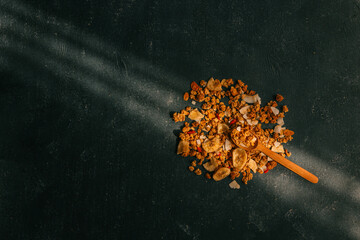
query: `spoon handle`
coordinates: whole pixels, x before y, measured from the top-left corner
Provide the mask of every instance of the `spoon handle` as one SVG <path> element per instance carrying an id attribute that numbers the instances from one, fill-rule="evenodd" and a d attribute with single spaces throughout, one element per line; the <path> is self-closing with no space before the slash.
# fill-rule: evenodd
<path id="1" fill-rule="evenodd" d="M 313 183 L 317 183 L 318 182 L 318 178 L 314 175 L 301 167 L 292 162 L 278 154 L 265 147 L 264 145 L 258 143 L 257 150 L 263 151 L 262 152 L 280 164 L 299 175 L 300 176 Z"/>

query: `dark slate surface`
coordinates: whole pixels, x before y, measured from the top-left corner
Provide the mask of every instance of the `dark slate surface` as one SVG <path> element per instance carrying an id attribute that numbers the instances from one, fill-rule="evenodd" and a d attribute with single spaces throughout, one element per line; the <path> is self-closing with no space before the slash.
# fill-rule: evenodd
<path id="1" fill-rule="evenodd" d="M 2 239 L 360 239 L 360 140 L 360 98 L 360 5 L 359 1 L 200 1 L 129 1 L 65 0 L 47 1 L 1 0 L 0 15 L 0 233 Z M 186 171 L 190 160 L 176 155 L 176 131 L 181 127 L 170 119 L 170 113 L 186 106 L 181 97 L 191 82 L 212 77 L 242 79 L 266 101 L 277 93 L 282 93 L 290 109 L 285 125 L 296 132 L 295 140 L 286 146 L 293 153 L 291 160 L 319 176 L 319 184 L 313 185 L 280 166 L 265 175 L 256 175 L 254 180 L 235 191 L 228 187 L 229 179 L 216 183 Z"/>

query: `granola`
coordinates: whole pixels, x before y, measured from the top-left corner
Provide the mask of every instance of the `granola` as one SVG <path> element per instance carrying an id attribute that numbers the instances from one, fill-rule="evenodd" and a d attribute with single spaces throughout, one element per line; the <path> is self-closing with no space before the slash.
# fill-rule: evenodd
<path id="1" fill-rule="evenodd" d="M 246 150 L 236 147 L 241 145 L 245 147 L 254 146 L 257 140 L 261 142 L 268 148 L 287 158 L 292 154 L 281 144 L 292 140 L 294 132 L 284 127 L 284 121 L 285 113 L 289 111 L 286 105 L 279 106 L 279 102 L 283 102 L 284 98 L 280 93 L 275 96 L 275 100 L 270 101 L 262 107 L 260 97 L 254 90 L 249 90 L 247 85 L 240 80 L 235 81 L 231 78 L 222 80 L 211 78 L 207 81 L 201 80 L 199 84 L 194 81 L 191 84 L 191 90 L 184 93 L 183 98 L 187 102 L 190 98 L 193 105 L 200 101 L 203 105 L 199 108 L 189 106 L 173 114 L 173 121 L 178 122 L 183 122 L 182 130 L 179 135 L 180 141 L 178 145 L 177 154 L 186 157 L 192 157 L 197 160 L 192 160 L 188 169 L 198 175 L 204 174 L 207 179 L 219 181 L 229 176 L 233 180 L 242 176 L 242 180 L 245 184 L 252 179 L 255 173 L 263 174 L 276 167 L 277 163 L 262 153 L 256 150 Z"/>

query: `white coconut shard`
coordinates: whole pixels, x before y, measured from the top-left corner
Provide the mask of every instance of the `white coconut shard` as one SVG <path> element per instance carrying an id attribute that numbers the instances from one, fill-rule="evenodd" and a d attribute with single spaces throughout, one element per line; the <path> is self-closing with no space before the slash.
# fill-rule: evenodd
<path id="1" fill-rule="evenodd" d="M 277 147 L 281 145 L 281 143 L 277 141 L 275 141 L 274 144 L 275 147 Z"/>
<path id="2" fill-rule="evenodd" d="M 274 132 L 280 134 L 281 132 L 281 130 L 285 130 L 287 128 L 283 127 L 281 126 L 283 125 L 277 125 L 276 127 L 275 125 Z"/>
<path id="3" fill-rule="evenodd" d="M 196 140 L 197 145 L 201 145 L 201 140 L 199 139 Z"/>
<path id="4" fill-rule="evenodd" d="M 268 162 L 273 161 L 273 159 L 269 157 L 268 158 Z"/>
<path id="5" fill-rule="evenodd" d="M 192 103 L 194 105 L 196 105 L 196 101 L 193 100 Z"/>
<path id="6" fill-rule="evenodd" d="M 246 105 L 248 106 L 245 106 L 240 109 L 240 113 L 244 115 L 245 113 L 246 115 L 247 111 L 250 107 L 250 105 Z"/>
<path id="7" fill-rule="evenodd" d="M 248 120 L 247 114 L 244 114 L 243 117 L 245 120 Z"/>
<path id="8" fill-rule="evenodd" d="M 230 142 L 227 138 L 225 141 L 224 148 L 225 151 L 228 151 L 232 149 L 232 147 L 231 140 Z"/>
<path id="9" fill-rule="evenodd" d="M 281 126 L 284 125 L 284 121 L 283 118 L 278 118 L 277 120 L 277 124 Z"/>
<path id="10" fill-rule="evenodd" d="M 271 107 L 271 109 L 274 114 L 274 115 L 278 115 L 279 113 L 279 109 L 278 109 L 275 107 Z"/>
<path id="11" fill-rule="evenodd" d="M 240 185 L 234 180 L 229 184 L 230 188 L 235 189 L 240 189 Z"/>
<path id="12" fill-rule="evenodd" d="M 239 126 L 235 129 L 238 131 L 241 131 L 241 126 Z"/>
<path id="13" fill-rule="evenodd" d="M 253 104 L 257 102 L 259 102 L 260 105 L 261 103 L 261 99 L 258 94 L 254 95 L 246 95 L 245 93 L 243 100 L 248 103 Z"/>
<path id="14" fill-rule="evenodd" d="M 257 163 L 252 159 L 250 159 L 248 163 L 249 168 L 255 173 L 257 172 Z"/>
<path id="15" fill-rule="evenodd" d="M 277 147 L 274 146 L 270 149 L 273 151 L 279 153 L 284 153 L 284 149 L 282 145 L 280 145 Z"/>

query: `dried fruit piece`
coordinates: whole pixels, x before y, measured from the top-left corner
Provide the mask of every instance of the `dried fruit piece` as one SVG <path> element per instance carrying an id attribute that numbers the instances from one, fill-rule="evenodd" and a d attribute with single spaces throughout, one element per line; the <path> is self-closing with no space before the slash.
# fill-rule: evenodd
<path id="1" fill-rule="evenodd" d="M 208 90 L 213 91 L 221 91 L 222 89 L 221 83 L 218 79 L 214 80 L 214 78 L 210 78 L 210 79 L 207 84 L 207 86 L 206 86 Z"/>
<path id="2" fill-rule="evenodd" d="M 240 109 L 240 113 L 244 115 L 244 113 L 245 115 L 250 107 L 249 105 L 247 106 L 245 106 Z"/>
<path id="3" fill-rule="evenodd" d="M 181 140 L 178 145 L 177 152 L 177 154 L 187 153 L 190 152 L 189 143 L 188 141 Z"/>
<path id="4" fill-rule="evenodd" d="M 203 163 L 203 167 L 208 171 L 211 172 L 215 171 L 218 167 L 218 164 L 215 158 L 211 158 L 209 162 L 206 162 L 204 165 Z"/>
<path id="5" fill-rule="evenodd" d="M 229 185 L 230 188 L 235 189 L 240 189 L 240 185 L 235 181 L 237 180 L 233 180 Z"/>
<path id="6" fill-rule="evenodd" d="M 240 170 L 246 165 L 247 161 L 247 154 L 245 150 L 241 148 L 237 148 L 233 150 L 232 155 L 232 160 L 233 166 Z"/>
<path id="7" fill-rule="evenodd" d="M 277 147 L 273 146 L 271 149 L 272 151 L 280 153 L 284 153 L 284 149 L 282 145 L 280 145 Z"/>
<path id="8" fill-rule="evenodd" d="M 243 99 L 246 102 L 252 104 L 258 102 L 259 102 L 260 105 L 261 103 L 261 99 L 258 94 L 254 95 L 245 95 Z"/>
<path id="9" fill-rule="evenodd" d="M 202 148 L 207 152 L 209 153 L 217 151 L 221 146 L 222 148 L 223 143 L 220 138 L 220 137 L 216 136 L 218 137 L 216 137 L 211 140 L 207 140 L 202 144 Z"/>
<path id="10" fill-rule="evenodd" d="M 198 109 L 196 107 L 195 109 L 191 111 L 188 117 L 192 120 L 199 121 L 204 117 L 204 115 L 200 113 Z"/>
<path id="11" fill-rule="evenodd" d="M 227 138 L 225 141 L 224 148 L 225 151 L 228 151 L 232 149 L 232 145 L 231 140 L 230 142 Z"/>
<path id="12" fill-rule="evenodd" d="M 274 115 L 278 115 L 280 111 L 278 111 L 280 110 L 275 107 L 271 107 L 271 109 L 274 114 Z"/>
<path id="13" fill-rule="evenodd" d="M 258 169 L 256 162 L 252 159 L 250 159 L 247 165 L 248 165 L 248 166 L 255 174 L 257 171 L 257 167 Z"/>
<path id="14" fill-rule="evenodd" d="M 229 168 L 223 167 L 217 170 L 213 176 L 213 178 L 215 181 L 219 181 L 225 178 L 230 175 L 231 170 Z"/>
<path id="15" fill-rule="evenodd" d="M 223 123 L 222 123 L 218 125 L 217 129 L 217 133 L 220 134 L 227 133 L 229 130 L 229 126 L 227 124 Z"/>

